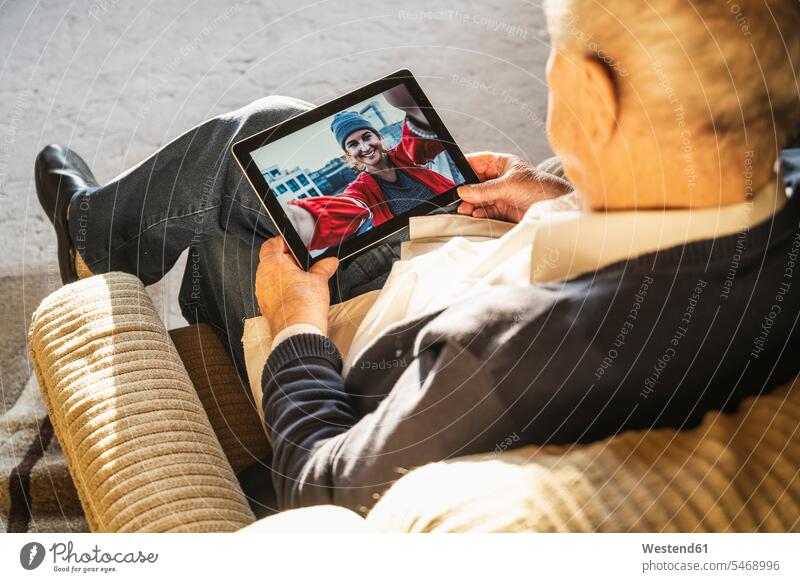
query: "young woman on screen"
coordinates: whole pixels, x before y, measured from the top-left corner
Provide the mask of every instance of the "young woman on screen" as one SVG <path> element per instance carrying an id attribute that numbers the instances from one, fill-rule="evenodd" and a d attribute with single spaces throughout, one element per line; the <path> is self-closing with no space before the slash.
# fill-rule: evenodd
<path id="1" fill-rule="evenodd" d="M 385 222 L 454 187 L 454 181 L 424 166 L 444 150 L 421 111 L 411 100 L 404 87 L 383 94 L 391 104 L 405 111 L 400 142 L 394 148 L 387 148 L 380 133 L 367 118 L 355 111 L 346 111 L 336 114 L 331 125 L 331 131 L 344 152 L 345 158 L 361 172 L 340 194 L 301 199 L 290 201 L 286 212 L 309 250 L 317 250 L 336 245 L 353 234 L 364 232 Z"/>

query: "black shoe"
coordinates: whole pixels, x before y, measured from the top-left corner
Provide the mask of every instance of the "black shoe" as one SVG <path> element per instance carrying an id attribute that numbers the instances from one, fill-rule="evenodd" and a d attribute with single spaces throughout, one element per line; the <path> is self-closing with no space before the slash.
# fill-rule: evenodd
<path id="1" fill-rule="evenodd" d="M 35 164 L 35 181 L 39 202 L 55 229 L 57 238 L 58 259 L 60 274 L 63 283 L 67 284 L 78 280 L 75 264 L 75 249 L 69 235 L 67 216 L 70 201 L 77 190 L 89 187 L 96 187 L 98 184 L 87 164 L 74 152 L 67 148 L 55 144 L 45 147 L 37 156 Z"/>

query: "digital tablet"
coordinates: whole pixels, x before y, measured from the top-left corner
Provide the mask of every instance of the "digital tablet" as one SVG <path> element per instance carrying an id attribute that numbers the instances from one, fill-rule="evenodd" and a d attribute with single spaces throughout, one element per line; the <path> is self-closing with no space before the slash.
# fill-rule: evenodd
<path id="1" fill-rule="evenodd" d="M 427 214 L 458 201 L 457 186 L 478 181 L 468 163 L 410 71 L 401 70 L 307 112 L 303 113 L 234 144 L 231 151 L 299 265 L 306 270 L 317 260 L 331 255 L 343 260 L 353 257 L 406 227 L 411 216 Z"/>

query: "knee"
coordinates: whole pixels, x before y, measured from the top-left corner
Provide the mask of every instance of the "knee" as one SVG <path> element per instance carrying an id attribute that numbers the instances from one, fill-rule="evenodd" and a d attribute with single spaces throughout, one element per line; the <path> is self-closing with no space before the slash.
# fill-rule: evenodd
<path id="1" fill-rule="evenodd" d="M 253 101 L 248 107 L 252 107 L 256 109 L 267 109 L 276 112 L 286 111 L 299 112 L 306 111 L 314 107 L 312 104 L 300 99 L 293 97 L 278 95 L 269 95 Z"/>
<path id="2" fill-rule="evenodd" d="M 243 129 L 253 130 L 253 133 L 286 120 L 294 116 L 314 108 L 311 104 L 297 98 L 275 95 L 258 99 L 229 114 L 241 123 Z"/>
<path id="3" fill-rule="evenodd" d="M 227 136 L 229 146 L 238 141 L 248 137 L 313 108 L 311 104 L 296 98 L 281 96 L 268 96 L 257 100 L 237 110 L 218 116 L 212 120 L 213 131 Z M 223 194 L 223 208 L 227 199 L 231 199 L 239 193 L 243 200 L 255 199 L 255 195 L 244 179 L 244 174 L 239 171 L 233 156 L 227 156 L 227 160 L 229 169 L 226 180 L 226 188 Z M 251 208 L 260 208 L 260 203 L 252 202 Z"/>

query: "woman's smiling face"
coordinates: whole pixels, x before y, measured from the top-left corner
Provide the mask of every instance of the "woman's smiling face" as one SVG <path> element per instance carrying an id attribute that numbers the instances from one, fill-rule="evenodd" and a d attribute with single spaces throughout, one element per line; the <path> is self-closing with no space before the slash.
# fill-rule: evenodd
<path id="1" fill-rule="evenodd" d="M 368 166 L 374 166 L 379 164 L 383 158 L 383 144 L 380 136 L 370 129 L 360 129 L 348 135 L 344 143 L 346 151 L 359 163 Z"/>

